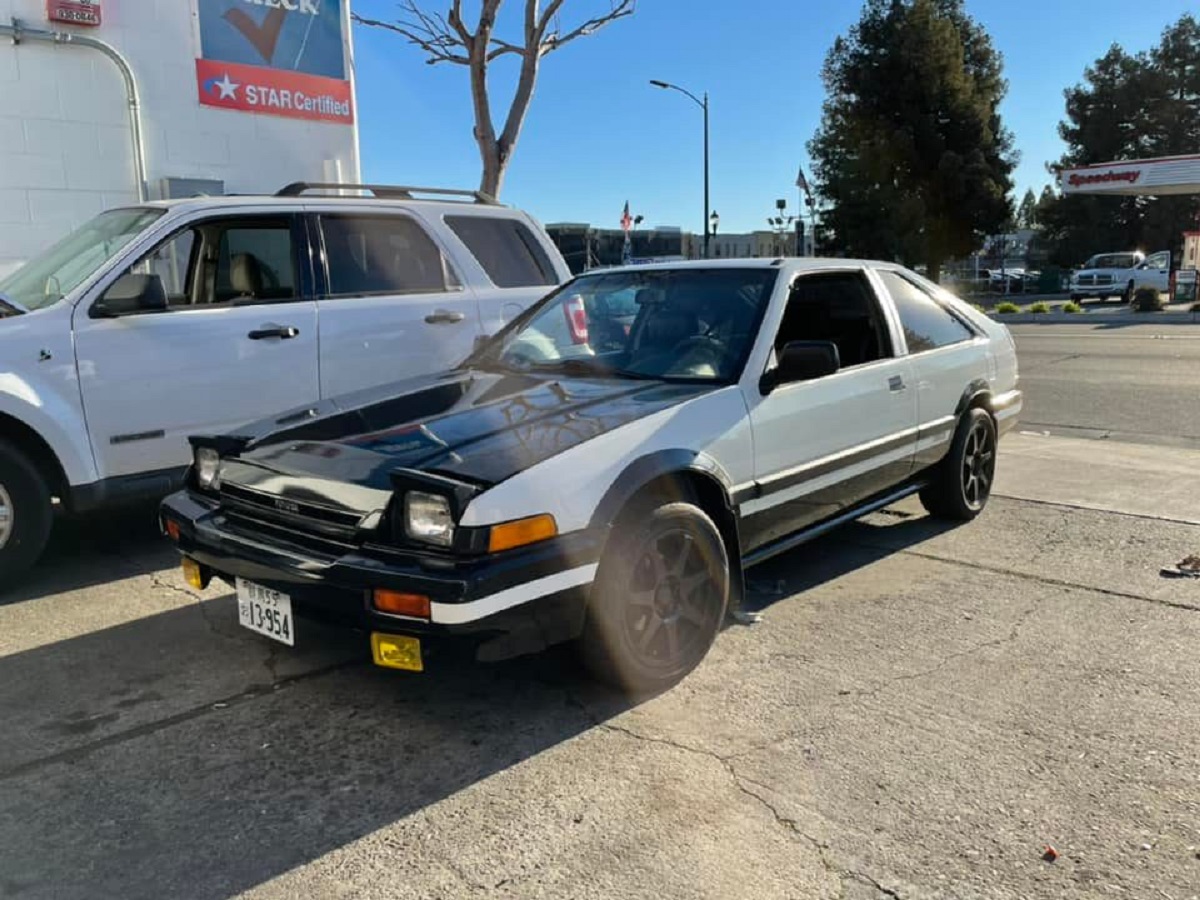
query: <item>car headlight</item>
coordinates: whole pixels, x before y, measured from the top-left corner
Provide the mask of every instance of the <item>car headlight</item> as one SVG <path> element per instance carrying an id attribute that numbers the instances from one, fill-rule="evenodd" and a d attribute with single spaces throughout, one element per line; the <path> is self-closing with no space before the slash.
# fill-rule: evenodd
<path id="1" fill-rule="evenodd" d="M 454 534 L 454 524 L 449 501 L 445 496 L 417 491 L 410 491 L 404 497 L 404 526 L 406 535 L 412 539 L 446 547 L 451 546 Z"/>
<path id="2" fill-rule="evenodd" d="M 194 467 L 198 486 L 202 489 L 215 491 L 220 489 L 220 466 L 221 458 L 218 450 L 208 447 L 198 447 L 194 453 Z"/>

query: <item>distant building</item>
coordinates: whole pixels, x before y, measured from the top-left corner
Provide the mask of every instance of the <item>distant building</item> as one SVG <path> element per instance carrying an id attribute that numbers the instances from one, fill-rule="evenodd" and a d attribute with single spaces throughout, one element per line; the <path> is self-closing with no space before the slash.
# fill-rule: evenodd
<path id="1" fill-rule="evenodd" d="M 617 266 L 622 264 L 625 234 L 619 229 L 595 228 L 586 223 L 555 223 L 547 225 L 547 231 L 575 274 L 593 268 Z M 630 234 L 632 257 L 634 261 L 673 259 L 703 259 L 703 236 L 672 226 L 659 226 L 651 228 L 634 228 Z M 796 234 L 790 231 L 780 234 L 770 230 L 738 234 L 715 234 L 710 239 L 710 251 L 712 259 L 761 258 L 795 255 Z"/>

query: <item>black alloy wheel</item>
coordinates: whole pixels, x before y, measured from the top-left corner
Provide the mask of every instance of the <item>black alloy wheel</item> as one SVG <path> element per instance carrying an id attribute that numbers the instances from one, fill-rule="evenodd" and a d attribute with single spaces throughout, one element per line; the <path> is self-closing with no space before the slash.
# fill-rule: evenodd
<path id="1" fill-rule="evenodd" d="M 997 450 L 997 434 L 995 422 L 988 410 L 976 408 L 970 410 L 962 417 L 947 455 L 931 474 L 931 481 L 920 493 L 921 502 L 931 515 L 952 520 L 968 521 L 976 517 L 985 507 L 990 497 L 995 478 Z"/>

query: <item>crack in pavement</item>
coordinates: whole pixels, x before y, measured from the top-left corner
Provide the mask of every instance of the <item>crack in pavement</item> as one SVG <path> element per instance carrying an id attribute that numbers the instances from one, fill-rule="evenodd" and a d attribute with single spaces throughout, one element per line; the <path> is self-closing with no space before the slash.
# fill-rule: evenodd
<path id="1" fill-rule="evenodd" d="M 101 750 L 215 713 L 231 709 L 264 697 L 272 696 L 279 691 L 297 684 L 362 664 L 361 659 L 345 660 L 291 676 L 266 685 L 252 685 L 237 694 L 209 701 L 187 710 L 106 736 L 82 745 L 53 753 L 0 770 L 0 781 L 7 781 L 54 764 L 75 762 Z"/>
<path id="2" fill-rule="evenodd" d="M 1003 567 L 967 561 L 916 550 L 866 542 L 860 542 L 861 546 L 882 550 L 962 567 L 1011 577 L 1044 585 L 1084 591 L 1117 598 L 1132 600 L 1195 613 L 1200 611 L 1200 605 L 1191 604 L 1090 585 L 1057 578 L 1029 573 Z"/>
<path id="3" fill-rule="evenodd" d="M 1039 604 L 1035 603 L 1024 610 L 1013 624 L 1007 636 L 985 641 L 961 651 L 948 654 L 933 667 L 916 672 L 898 675 L 885 681 L 873 688 L 848 692 L 855 697 L 869 696 L 873 697 L 882 691 L 900 682 L 924 678 L 937 673 L 953 662 L 990 648 L 998 647 L 1016 641 L 1022 628 L 1037 609 Z"/>
<path id="4" fill-rule="evenodd" d="M 997 491 L 991 496 L 1013 502 L 1067 510 L 1098 513 L 1106 515 L 1118 516 L 1133 519 L 1194 527 L 1200 527 L 1196 521 L 1143 513 L 1124 512 L 1102 507 L 1030 498 L 1005 493 L 1001 491 Z"/>
<path id="5" fill-rule="evenodd" d="M 777 824 L 813 846 L 824 869 L 843 883 L 848 878 L 870 885 L 886 896 L 901 900 L 900 893 L 885 887 L 870 875 L 839 866 L 832 857 L 828 845 L 803 830 L 797 821 L 785 816 L 769 799 L 746 786 L 751 785 L 764 791 L 774 793 L 772 788 L 738 772 L 733 761 L 753 751 L 746 751 L 724 756 L 714 751 L 670 739 L 646 735 L 624 726 L 600 720 L 587 705 L 568 689 L 564 689 L 568 701 L 578 708 L 596 728 L 641 742 L 663 745 L 689 754 L 701 756 L 717 761 L 729 776 L 732 784 L 739 792 L 755 801 L 757 805 L 769 812 Z M 793 737 L 790 733 L 754 750 L 769 749 Z"/>

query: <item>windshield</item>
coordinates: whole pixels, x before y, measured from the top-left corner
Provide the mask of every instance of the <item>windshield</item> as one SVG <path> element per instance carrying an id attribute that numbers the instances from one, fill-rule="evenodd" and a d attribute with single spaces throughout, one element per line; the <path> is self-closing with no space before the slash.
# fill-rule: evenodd
<path id="1" fill-rule="evenodd" d="M 27 310 L 34 310 L 52 305 L 77 287 L 120 251 L 145 229 L 164 214 L 165 210 L 145 208 L 112 209 L 99 215 L 0 281 L 0 295 L 5 295 Z"/>
<path id="2" fill-rule="evenodd" d="M 1130 253 L 1121 253 L 1119 254 L 1101 254 L 1091 257 L 1085 264 L 1083 268 L 1087 269 L 1100 268 L 1109 268 L 1124 269 L 1131 268 L 1138 262 L 1137 255 Z"/>
<path id="3" fill-rule="evenodd" d="M 565 370 L 601 377 L 727 382 L 738 378 L 777 278 L 777 270 L 761 268 L 694 269 L 623 271 L 582 276 L 562 288 L 486 346 L 470 363 L 482 368 L 493 366 L 524 371 Z"/>

